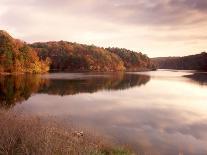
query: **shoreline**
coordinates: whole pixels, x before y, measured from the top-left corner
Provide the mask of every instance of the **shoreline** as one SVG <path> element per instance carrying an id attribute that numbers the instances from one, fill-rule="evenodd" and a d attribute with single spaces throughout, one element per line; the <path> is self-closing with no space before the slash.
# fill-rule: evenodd
<path id="1" fill-rule="evenodd" d="M 22 114 L 12 111 L 0 110 L 0 135 L 1 133 L 0 142 L 0 152 L 4 154 L 13 154 L 17 153 L 24 154 L 66 154 L 70 155 L 81 154 L 85 155 L 89 154 L 104 155 L 133 155 L 132 150 L 123 146 L 118 146 L 109 141 L 103 137 L 98 137 L 92 134 L 87 131 L 81 130 L 77 128 L 72 126 L 64 125 L 62 122 L 58 123 L 52 118 L 46 117 L 47 118 L 30 115 Z M 12 143 L 8 143 L 9 140 Z"/>
<path id="2" fill-rule="evenodd" d="M 7 72 L 0 72 L 0 75 L 18 75 L 33 74 L 39 74 L 39 75 L 51 73 L 95 73 L 93 74 L 98 73 L 96 74 L 101 73 L 114 73 L 129 72 L 144 72 L 153 71 L 157 71 L 157 69 L 127 69 L 129 70 L 117 71 L 106 71 L 108 72 L 104 71 L 105 72 L 99 71 L 77 71 L 67 70 L 63 71 L 55 70 L 51 70 L 47 72 L 41 73 L 36 73 L 20 72 L 11 72 L 13 73 Z"/>

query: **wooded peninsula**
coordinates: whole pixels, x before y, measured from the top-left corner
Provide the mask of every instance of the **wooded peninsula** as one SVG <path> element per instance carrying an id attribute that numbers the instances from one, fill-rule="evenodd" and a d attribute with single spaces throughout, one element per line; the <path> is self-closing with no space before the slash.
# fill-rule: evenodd
<path id="1" fill-rule="evenodd" d="M 148 56 L 140 52 L 136 52 L 121 48 L 109 48 L 97 47 L 93 45 L 85 45 L 81 44 L 62 41 L 54 42 L 56 41 L 44 42 L 39 42 L 31 44 L 27 44 L 27 43 L 18 39 L 15 39 L 6 32 L 0 29 L 0 73 L 43 73 L 49 71 L 81 72 L 106 72 L 129 71 L 138 71 L 155 70 L 156 66 L 152 62 Z"/>

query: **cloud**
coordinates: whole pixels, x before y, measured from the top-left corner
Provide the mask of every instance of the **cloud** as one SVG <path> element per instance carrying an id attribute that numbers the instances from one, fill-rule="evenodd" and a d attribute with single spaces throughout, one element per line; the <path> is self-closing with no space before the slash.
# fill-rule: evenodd
<path id="1" fill-rule="evenodd" d="M 205 36 L 203 35 L 207 33 L 206 24 L 207 26 L 207 1 L 203 0 L 129 0 L 58 0 L 26 0 L 1 0 L 0 5 L 0 24 L 1 28 L 6 30 L 27 41 L 67 40 L 69 41 L 90 44 L 94 44 L 106 47 L 111 46 L 115 46 L 127 48 L 138 51 L 142 51 L 152 56 L 159 56 L 176 55 L 188 50 L 190 53 L 206 50 L 206 46 L 203 42 L 207 41 Z M 170 45 L 169 53 L 166 53 L 166 46 Z M 185 46 L 181 46 L 182 42 L 185 42 Z M 197 44 L 190 44 L 194 42 Z"/>
<path id="2" fill-rule="evenodd" d="M 150 0 L 131 0 L 127 1 L 121 0 L 102 0 L 104 1 L 96 0 L 63 0 L 59 1 L 53 0 L 31 0 L 25 1 L 21 0 L 17 1 L 11 0 L 6 1 L 4 0 L 3 4 L 10 6 L 20 7 L 21 8 L 25 6 L 28 7 L 34 11 L 50 12 L 52 11 L 57 12 L 72 14 L 81 15 L 100 18 L 103 20 L 107 20 L 115 22 L 121 22 L 131 24 L 140 24 L 149 25 L 153 24 L 158 25 L 166 25 L 171 26 L 177 24 L 191 24 L 196 21 L 204 22 L 206 18 L 207 8 L 207 1 L 203 0 L 156 0 L 158 1 Z M 31 13 L 37 13 L 33 12 Z"/>

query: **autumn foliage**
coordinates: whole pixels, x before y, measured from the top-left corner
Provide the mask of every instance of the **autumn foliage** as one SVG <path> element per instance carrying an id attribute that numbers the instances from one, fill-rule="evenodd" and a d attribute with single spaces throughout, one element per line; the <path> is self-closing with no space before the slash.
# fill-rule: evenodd
<path id="1" fill-rule="evenodd" d="M 49 69 L 49 59 L 47 59 L 44 61 L 39 59 L 39 58 L 36 52 L 24 42 L 20 41 L 21 40 L 14 39 L 8 34 L 4 31 L 0 31 L 0 72 L 17 73 L 15 72 L 22 73 L 38 73 L 47 72 Z"/>
<path id="2" fill-rule="evenodd" d="M 103 48 L 92 45 L 91 46 L 63 41 L 55 42 L 51 42 L 28 44 L 19 40 L 13 38 L 8 34 L 4 31 L 0 31 L 0 72 L 15 73 L 41 73 L 49 71 L 58 71 L 81 72 L 106 72 L 129 71 L 135 71 L 152 70 L 156 68 L 147 56 L 139 52 L 139 53 L 125 49 L 115 48 Z"/>
<path id="3" fill-rule="evenodd" d="M 38 55 L 43 59 L 49 57 L 52 61 L 51 70 L 68 71 L 89 71 L 102 72 L 127 71 L 136 71 L 151 70 L 155 69 L 155 67 L 148 57 L 144 54 L 131 51 L 125 49 L 115 48 L 103 48 L 92 46 L 62 41 L 58 42 L 35 43 L 31 45 L 37 52 L 38 50 Z"/>
<path id="4" fill-rule="evenodd" d="M 150 59 L 147 55 L 143 54 L 140 52 L 136 52 L 132 51 L 122 48 L 107 48 L 108 51 L 115 54 L 120 57 L 124 64 L 124 68 L 125 67 L 127 71 L 140 71 L 151 70 L 155 70 L 156 68 L 156 66 L 152 63 Z"/>
<path id="5" fill-rule="evenodd" d="M 57 42 L 37 43 L 31 45 L 32 47 L 38 51 L 38 55 L 44 60 L 47 56 L 48 57 L 52 60 L 51 69 L 51 70 L 62 71 L 89 71 L 102 72 L 106 72 L 121 71 L 125 70 L 124 64 L 123 63 L 120 58 L 116 55 L 107 51 L 107 50 L 103 48 L 99 48 L 95 46 L 90 46 L 79 44 L 62 41 Z"/>

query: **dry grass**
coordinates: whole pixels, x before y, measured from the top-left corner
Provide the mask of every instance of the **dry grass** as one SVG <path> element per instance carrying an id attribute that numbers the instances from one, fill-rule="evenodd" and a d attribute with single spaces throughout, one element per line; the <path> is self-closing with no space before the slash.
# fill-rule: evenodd
<path id="1" fill-rule="evenodd" d="M 123 148 L 114 149 L 114 146 L 108 143 L 103 142 L 100 138 L 95 137 L 87 133 L 78 133 L 75 129 L 63 127 L 63 126 L 59 124 L 52 121 L 45 121 L 39 118 L 35 117 L 16 114 L 12 112 L 0 111 L 0 154 L 5 155 L 14 155 L 18 154 L 29 155 L 62 155 L 62 154 L 67 155 L 67 154 L 74 155 L 109 155 L 113 154 L 118 155 L 127 155 L 131 153 Z"/>

